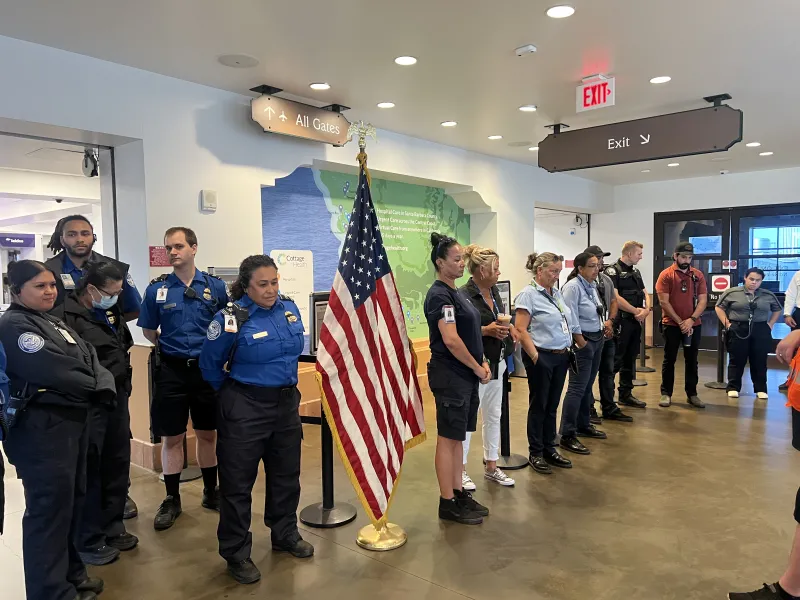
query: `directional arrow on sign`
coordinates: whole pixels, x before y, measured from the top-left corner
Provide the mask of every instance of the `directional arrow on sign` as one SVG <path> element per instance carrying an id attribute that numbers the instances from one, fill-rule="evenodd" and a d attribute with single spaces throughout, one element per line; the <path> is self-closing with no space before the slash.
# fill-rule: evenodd
<path id="1" fill-rule="evenodd" d="M 270 120 L 271 122 L 272 115 L 276 113 L 275 112 L 274 109 L 270 106 L 264 109 L 266 110 L 264 111 L 268 113 L 268 120 Z"/>
<path id="2" fill-rule="evenodd" d="M 641 144 L 644 145 L 644 144 L 648 144 L 650 141 L 650 134 L 646 135 L 647 136 L 643 135 L 640 134 L 640 137 L 642 140 Z"/>

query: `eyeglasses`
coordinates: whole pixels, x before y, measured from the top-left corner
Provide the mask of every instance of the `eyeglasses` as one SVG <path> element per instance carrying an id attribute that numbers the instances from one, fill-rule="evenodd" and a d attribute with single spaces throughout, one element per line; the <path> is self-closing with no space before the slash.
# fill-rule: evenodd
<path id="1" fill-rule="evenodd" d="M 96 286 L 92 286 L 96 289 L 102 294 L 106 296 L 113 297 L 118 296 L 123 292 L 122 288 L 116 292 L 110 292 L 102 288 Z"/>

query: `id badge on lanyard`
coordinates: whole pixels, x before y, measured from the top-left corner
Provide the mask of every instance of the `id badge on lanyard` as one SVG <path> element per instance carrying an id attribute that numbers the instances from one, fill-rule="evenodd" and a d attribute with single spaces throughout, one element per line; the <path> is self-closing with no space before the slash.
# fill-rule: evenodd
<path id="1" fill-rule="evenodd" d="M 570 330 L 568 326 L 566 315 L 560 304 L 543 289 L 536 284 L 536 288 L 541 292 L 554 307 L 556 307 L 560 314 L 561 318 L 561 325 L 562 331 L 566 336 L 570 337 Z"/>

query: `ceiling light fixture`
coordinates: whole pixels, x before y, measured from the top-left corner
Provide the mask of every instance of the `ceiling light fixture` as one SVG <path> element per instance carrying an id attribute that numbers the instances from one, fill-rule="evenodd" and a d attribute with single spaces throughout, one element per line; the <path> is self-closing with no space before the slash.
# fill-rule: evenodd
<path id="1" fill-rule="evenodd" d="M 550 8 L 545 12 L 547 16 L 555 19 L 559 19 L 566 18 L 573 15 L 575 13 L 575 9 L 571 6 L 567 5 L 558 5 Z"/>
<path id="2" fill-rule="evenodd" d="M 411 66 L 417 64 L 417 58 L 410 56 L 400 56 L 395 59 L 395 63 L 402 66 Z"/>
<path id="3" fill-rule="evenodd" d="M 759 156 L 772 156 L 774 153 L 770 151 L 766 151 L 768 152 L 763 152 L 759 153 Z"/>
<path id="4" fill-rule="evenodd" d="M 645 169 L 640 172 L 644 173 L 649 173 L 652 171 L 649 169 Z"/>
<path id="5" fill-rule="evenodd" d="M 487 137 L 490 140 L 500 140 L 504 137 L 500 135 L 491 135 Z"/>
<path id="6" fill-rule="evenodd" d="M 761 146 L 761 143 L 759 142 L 751 142 L 746 144 L 746 147 L 750 147 L 752 148 Z"/>
<path id="7" fill-rule="evenodd" d="M 222 55 L 218 57 L 218 62 L 225 66 L 235 68 L 253 68 L 259 64 L 259 60 L 252 56 L 244 54 L 228 54 L 226 55 Z"/>
<path id="8" fill-rule="evenodd" d="M 323 83 L 321 82 L 319 83 L 314 83 L 310 84 L 310 88 L 313 90 L 318 91 L 322 91 L 329 90 L 331 86 L 327 83 Z"/>
<path id="9" fill-rule="evenodd" d="M 528 150 L 532 152 L 535 152 L 539 150 L 539 147 L 537 146 L 532 146 L 534 147 L 530 147 Z"/>
<path id="10" fill-rule="evenodd" d="M 395 108 L 395 105 L 393 102 L 382 102 L 377 104 L 377 107 L 383 109 Z"/>
<path id="11" fill-rule="evenodd" d="M 650 78 L 650 83 L 655 84 L 662 84 L 667 83 L 671 81 L 671 77 L 667 76 L 658 76 L 651 79 Z"/>
<path id="12" fill-rule="evenodd" d="M 445 121 L 441 123 L 441 126 L 446 127 L 453 127 L 457 126 L 457 122 L 455 121 Z"/>
<path id="13" fill-rule="evenodd" d="M 519 107 L 519 110 L 523 112 L 535 112 L 538 108 L 534 105 L 524 105 Z"/>
<path id="14" fill-rule="evenodd" d="M 675 167 L 679 166 L 680 163 L 670 163 L 666 166 L 671 167 Z"/>

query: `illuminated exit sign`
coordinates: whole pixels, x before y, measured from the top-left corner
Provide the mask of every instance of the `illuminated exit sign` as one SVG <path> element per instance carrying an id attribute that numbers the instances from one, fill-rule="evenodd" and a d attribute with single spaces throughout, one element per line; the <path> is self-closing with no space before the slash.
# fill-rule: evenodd
<path id="1" fill-rule="evenodd" d="M 615 77 L 597 76 L 584 80 L 582 84 L 577 87 L 576 92 L 576 109 L 577 113 L 615 105 Z"/>

